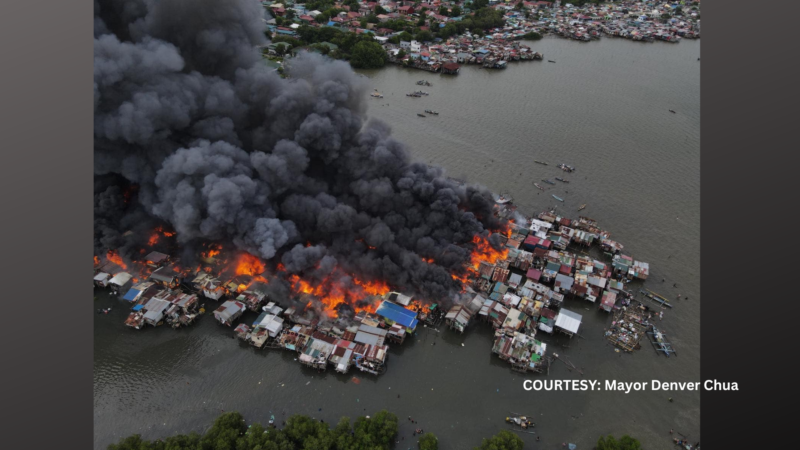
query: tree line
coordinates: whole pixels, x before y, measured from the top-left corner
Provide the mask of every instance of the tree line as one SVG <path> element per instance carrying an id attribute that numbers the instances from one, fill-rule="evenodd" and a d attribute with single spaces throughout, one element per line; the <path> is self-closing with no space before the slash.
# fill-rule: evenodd
<path id="1" fill-rule="evenodd" d="M 305 415 L 292 415 L 280 428 L 273 426 L 265 427 L 258 423 L 248 426 L 242 415 L 236 412 L 225 413 L 218 417 L 211 428 L 203 434 L 194 433 L 177 435 L 152 441 L 142 439 L 140 435 L 132 435 L 108 446 L 108 450 L 389 450 L 395 442 L 398 434 L 398 418 L 388 411 L 381 411 L 371 417 L 367 416 L 358 417 L 352 424 L 349 417 L 342 417 L 334 427 Z M 491 438 L 485 440 L 474 450 L 523 450 L 523 442 L 521 438 L 508 430 L 504 430 Z M 438 450 L 438 440 L 433 433 L 426 433 L 419 438 L 418 444 L 419 450 Z"/>

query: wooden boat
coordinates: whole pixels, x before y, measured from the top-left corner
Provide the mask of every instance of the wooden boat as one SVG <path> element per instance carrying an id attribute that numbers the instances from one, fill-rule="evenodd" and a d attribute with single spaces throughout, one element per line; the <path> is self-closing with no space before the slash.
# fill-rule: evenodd
<path id="1" fill-rule="evenodd" d="M 673 114 L 677 113 L 675 111 L 670 109 L 669 112 L 673 113 Z"/>
<path id="2" fill-rule="evenodd" d="M 440 113 L 430 110 L 426 109 L 425 112 L 426 113 L 434 115 L 438 115 Z"/>
<path id="3" fill-rule="evenodd" d="M 556 180 L 566 183 L 569 183 L 569 181 L 559 177 L 555 177 Z"/>
<path id="4" fill-rule="evenodd" d="M 536 160 L 534 160 L 534 162 L 542 165 L 548 165 L 547 163 L 542 161 Z"/>
<path id="5" fill-rule="evenodd" d="M 380 94 L 377 90 L 369 95 L 374 98 L 383 98 L 383 95 L 381 94 Z"/>
<path id="6" fill-rule="evenodd" d="M 651 325 L 651 331 L 648 331 L 647 334 L 651 339 L 651 343 L 654 347 L 657 352 L 663 353 L 668 357 L 672 354 L 677 356 L 677 354 L 669 342 L 666 341 L 666 334 L 660 331 L 653 325 Z"/>
<path id="7" fill-rule="evenodd" d="M 534 186 L 543 191 L 546 189 L 544 188 L 540 185 L 538 183 L 534 183 Z"/>
<path id="8" fill-rule="evenodd" d="M 559 168 L 566 172 L 571 172 L 575 171 L 575 168 L 571 166 L 562 163 L 558 165 L 558 169 Z"/>
<path id="9" fill-rule="evenodd" d="M 585 204 L 581 205 L 578 209 L 578 211 L 581 211 L 586 208 L 587 204 Z"/>
<path id="10" fill-rule="evenodd" d="M 527 416 L 514 415 L 512 416 L 506 417 L 505 421 L 510 424 L 514 425 L 519 426 L 523 429 L 533 428 L 536 424 L 530 420 Z"/>
<path id="11" fill-rule="evenodd" d="M 548 62 L 553 63 L 557 62 L 553 60 L 548 60 Z"/>
<path id="12" fill-rule="evenodd" d="M 546 179 L 542 179 L 542 181 L 551 185 L 555 185 L 555 183 L 550 180 Z"/>
<path id="13" fill-rule="evenodd" d="M 554 194 L 552 196 L 557 200 L 561 202 L 565 202 L 564 201 L 563 199 L 559 197 Z"/>
<path id="14" fill-rule="evenodd" d="M 667 307 L 672 308 L 672 306 L 667 300 L 667 299 L 660 295 L 648 290 L 640 289 L 640 293 L 641 293 L 646 297 L 652 300 L 657 303 Z"/>
<path id="15" fill-rule="evenodd" d="M 423 118 L 427 116 L 424 115 L 419 113 L 417 114 L 419 117 L 423 117 Z"/>
<path id="16" fill-rule="evenodd" d="M 509 197 L 505 197 L 504 195 L 501 195 L 494 201 L 498 204 L 506 204 L 511 202 L 513 200 Z"/>

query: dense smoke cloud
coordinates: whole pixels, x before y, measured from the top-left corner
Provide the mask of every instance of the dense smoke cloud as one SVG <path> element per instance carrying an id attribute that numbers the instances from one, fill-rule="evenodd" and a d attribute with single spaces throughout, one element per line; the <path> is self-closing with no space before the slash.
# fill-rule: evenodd
<path id="1" fill-rule="evenodd" d="M 159 221 L 169 223 L 183 249 L 193 249 L 199 242 L 220 241 L 285 266 L 286 271 L 319 280 L 337 271 L 368 280 L 381 280 L 396 288 L 434 298 L 443 296 L 460 286 L 449 274 L 469 260 L 469 252 L 459 245 L 499 227 L 492 215 L 493 196 L 483 188 L 459 185 L 447 179 L 441 169 L 412 161 L 405 147 L 391 137 L 388 125 L 366 119 L 367 84 L 344 63 L 308 54 L 291 60 L 288 80 L 262 64 L 257 46 L 266 43 L 263 7 L 255 0 L 189 0 L 147 1 L 99 0 L 95 2 L 95 244 L 98 254 L 112 248 L 129 257 L 146 231 L 124 237 L 124 231 L 149 228 Z"/>

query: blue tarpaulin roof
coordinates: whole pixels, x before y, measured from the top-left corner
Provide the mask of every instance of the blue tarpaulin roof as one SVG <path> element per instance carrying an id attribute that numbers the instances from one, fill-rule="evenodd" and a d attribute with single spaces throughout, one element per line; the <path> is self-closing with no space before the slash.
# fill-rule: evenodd
<path id="1" fill-rule="evenodd" d="M 142 309 L 143 307 L 143 305 L 139 304 L 140 305 L 136 305 L 133 309 L 133 311 L 138 311 Z"/>
<path id="2" fill-rule="evenodd" d="M 142 291 L 135 289 L 130 289 L 125 295 L 122 299 L 129 301 L 134 301 L 135 297 Z"/>
<path id="3" fill-rule="evenodd" d="M 398 305 L 387 301 L 383 301 L 376 311 L 377 314 L 410 329 L 414 329 L 419 321 L 416 318 L 417 313 L 409 310 Z"/>

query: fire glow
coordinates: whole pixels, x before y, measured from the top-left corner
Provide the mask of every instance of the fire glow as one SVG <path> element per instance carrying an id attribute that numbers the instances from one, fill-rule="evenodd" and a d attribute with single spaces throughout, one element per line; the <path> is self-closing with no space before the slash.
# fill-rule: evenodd
<path id="1" fill-rule="evenodd" d="M 344 304 L 349 305 L 356 314 L 362 311 L 373 313 L 377 308 L 379 301 L 375 296 L 380 297 L 391 291 L 388 285 L 381 281 L 363 281 L 352 277 L 352 286 L 347 286 L 348 283 L 336 280 L 347 279 L 347 276 L 337 269 L 330 275 L 314 286 L 296 274 L 289 275 L 288 280 L 291 284 L 292 289 L 297 295 L 306 294 L 314 296 L 323 308 L 324 313 L 330 318 L 338 318 L 340 306 Z"/>

